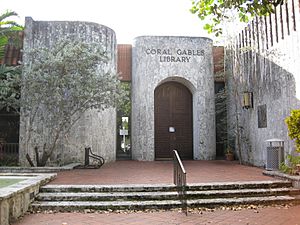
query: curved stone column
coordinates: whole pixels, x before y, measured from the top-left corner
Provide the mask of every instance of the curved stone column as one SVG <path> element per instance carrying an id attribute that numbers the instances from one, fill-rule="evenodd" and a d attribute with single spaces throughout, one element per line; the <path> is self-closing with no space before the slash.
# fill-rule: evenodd
<path id="1" fill-rule="evenodd" d="M 111 161 L 115 160 L 116 146 L 116 109 L 113 108 L 100 112 L 93 110 L 88 111 L 83 117 L 74 127 L 69 134 L 68 142 L 62 141 L 59 147 L 51 158 L 50 164 L 64 164 L 74 162 L 84 162 L 84 147 L 91 146 L 94 153 L 98 154 L 104 157 L 107 161 Z M 110 59 L 108 63 L 102 66 L 112 71 L 116 71 L 116 39 L 115 32 L 111 29 L 105 26 L 95 23 L 72 21 L 35 21 L 29 17 L 25 20 L 24 51 L 23 61 L 27 64 L 29 59 L 26 54 L 27 50 L 34 48 L 46 47 L 50 49 L 54 45 L 61 39 L 66 37 L 80 39 L 86 42 L 95 42 L 104 47 Z M 27 152 L 34 159 L 33 146 L 26 148 L 26 133 L 24 128 L 27 118 L 21 115 L 20 134 L 20 162 L 23 166 L 27 164 L 25 156 Z"/>

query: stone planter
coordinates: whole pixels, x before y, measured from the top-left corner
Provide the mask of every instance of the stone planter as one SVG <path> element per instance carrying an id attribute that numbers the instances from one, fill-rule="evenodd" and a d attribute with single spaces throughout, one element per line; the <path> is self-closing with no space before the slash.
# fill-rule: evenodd
<path id="1" fill-rule="evenodd" d="M 234 155 L 231 153 L 227 153 L 226 155 L 225 153 L 226 160 L 229 161 L 233 161 L 234 159 Z"/>

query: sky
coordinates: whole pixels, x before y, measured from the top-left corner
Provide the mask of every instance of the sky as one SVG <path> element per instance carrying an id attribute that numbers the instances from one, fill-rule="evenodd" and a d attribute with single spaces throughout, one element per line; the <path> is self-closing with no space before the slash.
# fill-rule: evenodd
<path id="1" fill-rule="evenodd" d="M 24 17 L 29 16 L 36 20 L 59 21 L 85 21 L 98 23 L 109 27 L 114 30 L 119 44 L 131 44 L 134 38 L 138 36 L 150 35 L 171 36 L 190 36 L 209 37 L 203 27 L 203 22 L 194 15 L 189 12 L 191 5 L 191 0 L 80 0 L 15 0 L 0 0 L 1 9 L 0 14 L 7 10 L 14 10 L 20 17 L 16 19 L 19 23 L 24 24 Z"/>

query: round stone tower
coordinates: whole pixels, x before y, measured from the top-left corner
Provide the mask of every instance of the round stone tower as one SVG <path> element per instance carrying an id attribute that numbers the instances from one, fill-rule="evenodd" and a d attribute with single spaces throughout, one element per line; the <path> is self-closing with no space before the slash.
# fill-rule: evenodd
<path id="1" fill-rule="evenodd" d="M 69 133 L 68 140 L 62 140 L 56 151 L 52 156 L 50 160 L 50 164 L 65 164 L 73 162 L 84 162 L 84 148 L 88 146 L 92 147 L 93 152 L 104 157 L 106 161 L 114 161 L 116 152 L 116 108 L 111 108 L 101 112 L 94 110 L 87 111 L 81 120 L 80 119 Z M 115 32 L 111 29 L 105 26 L 94 23 L 73 21 L 35 21 L 29 17 L 25 19 L 24 54 L 23 59 L 24 65 L 28 65 L 30 59 L 26 54 L 27 50 L 34 48 L 50 48 L 63 38 L 78 39 L 87 43 L 91 42 L 96 43 L 104 47 L 110 62 L 103 64 L 103 67 L 111 71 L 116 71 L 116 39 Z M 25 128 L 28 119 L 21 114 L 20 125 L 20 163 L 24 165 L 27 164 L 26 156 L 27 152 L 34 160 L 33 143 L 26 143 L 28 135 Z M 39 149 L 43 148 L 39 145 Z"/>

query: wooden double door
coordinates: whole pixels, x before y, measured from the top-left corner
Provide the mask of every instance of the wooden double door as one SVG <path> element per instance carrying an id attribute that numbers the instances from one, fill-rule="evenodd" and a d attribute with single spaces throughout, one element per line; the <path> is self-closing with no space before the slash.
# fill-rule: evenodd
<path id="1" fill-rule="evenodd" d="M 192 93 L 183 85 L 176 82 L 167 82 L 157 87 L 155 91 L 155 156 L 156 160 L 170 159 L 172 158 L 174 149 L 178 150 L 179 154 L 182 159 L 193 159 L 193 126 Z"/>

